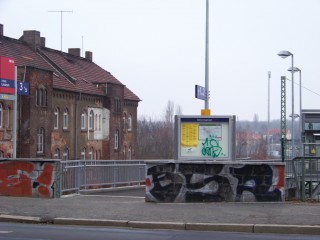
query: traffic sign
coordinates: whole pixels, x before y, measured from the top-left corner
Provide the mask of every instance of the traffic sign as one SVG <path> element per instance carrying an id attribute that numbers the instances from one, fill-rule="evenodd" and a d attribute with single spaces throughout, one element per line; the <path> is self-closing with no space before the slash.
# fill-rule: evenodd
<path id="1" fill-rule="evenodd" d="M 29 82 L 25 82 L 17 81 L 17 93 L 20 95 L 29 95 Z"/>
<path id="2" fill-rule="evenodd" d="M 206 88 L 198 85 L 195 85 L 195 98 L 197 98 L 203 100 L 207 100 L 207 92 Z"/>

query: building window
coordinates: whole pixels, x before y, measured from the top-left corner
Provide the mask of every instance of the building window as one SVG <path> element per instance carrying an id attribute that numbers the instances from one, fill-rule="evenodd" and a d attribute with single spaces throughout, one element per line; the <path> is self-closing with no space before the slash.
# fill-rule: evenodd
<path id="1" fill-rule="evenodd" d="M 0 158 L 4 158 L 4 152 L 2 151 L 0 151 Z"/>
<path id="2" fill-rule="evenodd" d="M 43 128 L 39 128 L 37 131 L 37 153 L 39 154 L 44 153 L 44 130 Z"/>
<path id="3" fill-rule="evenodd" d="M 89 114 L 89 129 L 92 130 L 94 126 L 93 127 L 94 123 L 94 114 L 92 110 L 91 110 Z"/>
<path id="4" fill-rule="evenodd" d="M 82 130 L 86 129 L 86 116 L 87 118 L 86 113 L 84 110 L 81 115 L 81 128 Z"/>
<path id="5" fill-rule="evenodd" d="M 127 116 L 125 112 L 123 114 L 123 130 L 125 131 L 127 127 L 126 124 L 127 126 L 127 118 L 126 120 Z"/>
<path id="6" fill-rule="evenodd" d="M 99 131 L 101 131 L 101 127 L 102 123 L 101 120 L 102 122 L 101 115 L 100 113 L 99 116 Z"/>
<path id="7" fill-rule="evenodd" d="M 39 106 L 47 106 L 47 91 L 44 87 L 40 87 L 36 89 L 36 105 Z"/>
<path id="8" fill-rule="evenodd" d="M 55 148 L 54 155 L 54 159 L 60 159 L 60 152 L 58 148 L 56 150 Z"/>
<path id="9" fill-rule="evenodd" d="M 54 129 L 58 129 L 59 127 L 59 108 L 56 108 L 54 111 Z"/>
<path id="10" fill-rule="evenodd" d="M 93 149 L 94 148 L 90 147 L 89 152 L 89 159 L 92 160 L 93 160 Z"/>
<path id="11" fill-rule="evenodd" d="M 69 156 L 69 152 L 68 148 L 65 148 L 63 151 L 63 160 L 68 160 Z"/>
<path id="12" fill-rule="evenodd" d="M 6 127 L 7 129 L 11 129 L 12 120 L 11 119 L 11 110 L 10 112 L 11 108 L 9 107 L 7 108 L 7 112 Z"/>
<path id="13" fill-rule="evenodd" d="M 68 111 L 67 107 L 64 111 L 63 116 L 63 129 L 68 129 Z"/>
<path id="14" fill-rule="evenodd" d="M 81 159 L 84 160 L 86 159 L 86 149 L 84 146 L 81 151 Z"/>
<path id="15" fill-rule="evenodd" d="M 132 131 L 132 116 L 133 115 L 129 114 L 128 119 L 128 131 Z"/>
<path id="16" fill-rule="evenodd" d="M 0 104 L 0 128 L 4 127 L 3 126 L 3 106 L 1 102 Z"/>
<path id="17" fill-rule="evenodd" d="M 131 160 L 132 160 L 132 146 L 129 146 L 128 153 L 128 159 Z"/>
<path id="18" fill-rule="evenodd" d="M 99 115 L 95 114 L 95 120 L 94 127 L 95 125 L 95 130 L 97 130 L 98 124 L 97 125 L 98 116 Z"/>
<path id="19" fill-rule="evenodd" d="M 114 149 L 116 149 L 116 151 L 119 147 L 119 132 L 118 128 L 115 132 L 114 141 Z"/>
<path id="20" fill-rule="evenodd" d="M 116 99 L 114 100 L 115 104 L 114 107 L 114 111 L 118 113 L 121 112 L 121 103 L 120 99 Z"/>

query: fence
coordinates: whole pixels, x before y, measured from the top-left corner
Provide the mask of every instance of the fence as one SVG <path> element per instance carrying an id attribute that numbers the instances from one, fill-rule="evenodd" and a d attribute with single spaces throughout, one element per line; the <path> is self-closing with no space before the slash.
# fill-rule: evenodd
<path id="1" fill-rule="evenodd" d="M 298 142 L 295 142 L 295 149 L 292 148 L 292 143 L 290 140 L 286 140 L 284 147 L 282 148 L 284 152 L 284 160 L 286 164 L 286 170 L 285 174 L 286 178 L 286 189 L 289 191 L 288 198 L 294 197 L 303 201 L 308 200 L 315 200 L 320 201 L 320 157 L 317 150 L 320 149 L 320 145 L 316 143 L 303 143 L 303 148 L 300 154 L 300 146 Z M 293 192 L 290 195 L 290 190 Z M 305 156 L 299 156 L 301 154 Z"/>
<path id="2" fill-rule="evenodd" d="M 297 157 L 292 160 L 293 170 L 296 188 L 296 197 L 300 198 L 302 201 L 309 200 L 315 200 L 320 201 L 320 157 Z"/>
<path id="3" fill-rule="evenodd" d="M 144 161 L 136 161 L 132 160 L 128 161 L 123 160 L 119 161 L 105 160 L 68 160 L 66 161 L 61 161 L 61 194 L 76 193 L 95 189 L 108 188 L 112 188 L 124 186 L 132 186 L 143 185 L 145 180 L 145 165 Z"/>

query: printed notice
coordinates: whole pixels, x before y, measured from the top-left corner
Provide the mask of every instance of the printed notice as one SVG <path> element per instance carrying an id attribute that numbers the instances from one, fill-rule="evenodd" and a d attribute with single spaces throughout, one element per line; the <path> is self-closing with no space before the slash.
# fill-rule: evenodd
<path id="1" fill-rule="evenodd" d="M 181 146 L 186 147 L 197 147 L 198 145 L 198 124 L 190 123 L 182 123 L 181 126 Z"/>
<path id="2" fill-rule="evenodd" d="M 203 140 L 210 136 L 212 136 L 216 139 L 221 141 L 222 139 L 222 126 L 220 124 L 214 125 L 200 125 L 199 128 L 199 140 Z"/>

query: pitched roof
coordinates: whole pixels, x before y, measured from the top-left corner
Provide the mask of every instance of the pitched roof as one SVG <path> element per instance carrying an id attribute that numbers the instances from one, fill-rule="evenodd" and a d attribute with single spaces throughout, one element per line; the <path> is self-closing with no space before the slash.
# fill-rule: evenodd
<path id="1" fill-rule="evenodd" d="M 53 84 L 54 88 L 97 95 L 105 95 L 101 88 L 97 88 L 97 83 L 107 83 L 120 85 L 124 86 L 124 98 L 127 100 L 140 101 L 139 97 L 132 92 L 118 80 L 109 72 L 105 70 L 90 60 L 70 54 L 44 47 L 40 47 L 35 51 L 26 43 L 23 41 L 10 38 L 4 36 L 0 36 L 0 55 L 14 58 L 17 66 L 30 66 L 51 71 L 53 72 Z"/>

